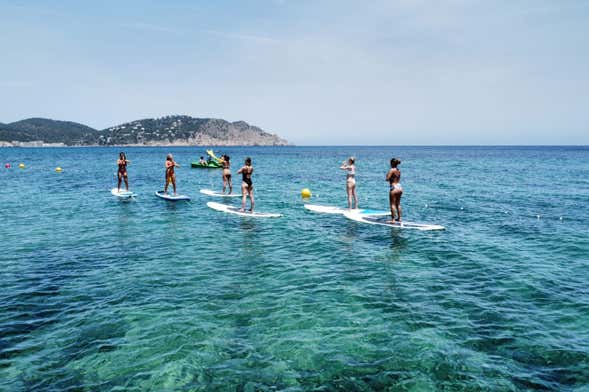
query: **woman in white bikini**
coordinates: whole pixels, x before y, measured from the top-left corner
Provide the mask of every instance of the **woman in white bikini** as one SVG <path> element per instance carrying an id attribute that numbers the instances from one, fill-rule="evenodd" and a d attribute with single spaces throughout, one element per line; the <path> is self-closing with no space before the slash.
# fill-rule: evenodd
<path id="1" fill-rule="evenodd" d="M 358 198 L 356 192 L 355 169 L 356 171 L 355 162 L 355 158 L 351 157 L 348 160 L 343 162 L 340 168 L 341 169 L 346 171 L 346 187 L 347 197 L 348 209 L 358 209 Z"/>
<path id="2" fill-rule="evenodd" d="M 391 169 L 388 172 L 386 176 L 386 181 L 388 181 L 390 186 L 389 191 L 389 196 L 391 216 L 392 218 L 390 223 L 401 222 L 402 220 L 402 210 L 400 204 L 401 199 L 403 192 L 402 187 L 400 183 L 401 173 L 397 167 L 401 162 L 398 158 L 393 158 L 390 162 Z M 395 220 L 395 214 L 397 217 Z"/>
<path id="3" fill-rule="evenodd" d="M 219 161 L 222 165 L 223 169 L 222 173 L 223 185 L 223 192 L 224 194 L 228 186 L 229 188 L 229 194 L 233 194 L 232 193 L 233 188 L 232 183 L 230 165 L 230 157 L 227 155 L 222 155 L 220 161 Z"/>

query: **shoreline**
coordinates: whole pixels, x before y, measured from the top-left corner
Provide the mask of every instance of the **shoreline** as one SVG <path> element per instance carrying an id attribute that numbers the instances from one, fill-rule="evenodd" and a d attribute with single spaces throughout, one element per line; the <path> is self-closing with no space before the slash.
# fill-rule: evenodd
<path id="1" fill-rule="evenodd" d="M 9 142 L 0 141 L 0 149 L 21 148 L 99 148 L 122 147 L 301 147 L 312 148 L 333 147 L 346 148 L 369 147 L 377 147 L 406 148 L 410 147 L 431 148 L 534 148 L 552 148 L 556 147 L 571 148 L 589 148 L 589 144 L 531 144 L 527 145 L 515 144 L 495 144 L 485 145 L 465 144 L 461 145 L 441 144 L 436 145 L 430 144 L 418 145 L 420 144 L 402 145 L 364 145 L 360 144 L 356 145 L 330 145 L 284 144 L 277 145 L 267 144 L 164 144 L 124 144 L 102 145 L 95 144 L 91 145 L 68 145 L 60 143 L 28 144 L 30 142 L 22 142 L 27 144 L 22 144 L 14 145 Z"/>
<path id="2" fill-rule="evenodd" d="M 294 144 L 235 144 L 231 143 L 223 144 L 203 144 L 181 143 L 165 143 L 143 144 L 124 144 L 102 145 L 97 144 L 79 145 L 67 145 L 63 143 L 48 143 L 26 142 L 18 142 L 18 144 L 14 144 L 10 142 L 0 142 L 0 148 L 87 148 L 91 147 L 95 148 L 100 147 L 106 148 L 115 147 L 294 147 Z"/>

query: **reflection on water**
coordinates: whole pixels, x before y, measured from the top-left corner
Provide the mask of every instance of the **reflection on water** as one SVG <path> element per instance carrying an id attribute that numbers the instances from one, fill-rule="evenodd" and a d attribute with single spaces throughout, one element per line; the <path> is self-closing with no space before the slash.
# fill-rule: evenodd
<path id="1" fill-rule="evenodd" d="M 407 236 L 411 234 L 404 235 L 403 231 L 398 229 L 390 228 L 390 235 L 389 246 L 393 254 L 400 256 L 405 252 L 409 250 L 409 246 L 410 242 Z"/>

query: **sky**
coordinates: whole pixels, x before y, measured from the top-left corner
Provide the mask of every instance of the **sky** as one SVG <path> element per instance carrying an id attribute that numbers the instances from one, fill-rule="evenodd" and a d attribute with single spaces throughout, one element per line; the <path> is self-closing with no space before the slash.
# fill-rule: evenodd
<path id="1" fill-rule="evenodd" d="M 188 1 L 14 1 L 0 0 L 0 122 L 6 123 L 36 116 L 79 122 L 99 129 L 138 119 L 174 114 L 242 120 L 277 134 L 298 145 L 386 145 L 589 144 L 589 1 L 561 0 L 432 0 L 316 1 L 298 0 Z"/>

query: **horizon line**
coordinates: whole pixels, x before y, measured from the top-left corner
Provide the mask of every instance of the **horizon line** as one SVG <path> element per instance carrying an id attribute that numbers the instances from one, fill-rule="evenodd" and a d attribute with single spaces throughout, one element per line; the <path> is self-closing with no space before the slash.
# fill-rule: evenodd
<path id="1" fill-rule="evenodd" d="M 383 148 L 424 147 L 516 147 L 576 147 L 589 148 L 589 144 L 409 144 L 389 145 L 385 144 L 381 145 L 376 144 L 372 145 L 357 144 L 336 145 L 322 144 L 304 145 L 290 144 L 288 145 L 191 145 L 105 145 L 73 145 L 69 146 L 65 145 L 61 146 L 0 146 L 0 148 L 64 148 L 118 148 L 122 147 L 129 148 L 202 148 L 210 147 L 219 148 L 282 148 L 305 147 L 317 148 L 326 147 L 379 147 Z"/>

